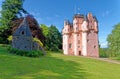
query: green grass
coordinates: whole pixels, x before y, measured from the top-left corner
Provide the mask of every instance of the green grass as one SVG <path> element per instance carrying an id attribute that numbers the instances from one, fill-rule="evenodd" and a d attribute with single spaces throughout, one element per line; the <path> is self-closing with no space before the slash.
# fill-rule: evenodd
<path id="1" fill-rule="evenodd" d="M 59 53 L 50 53 L 45 56 L 38 58 L 34 58 L 24 57 L 8 54 L 5 47 L 3 46 L 1 47 L 0 45 L 0 79 L 120 79 L 120 65 L 118 64 L 116 64 L 105 62 L 98 60 L 93 59 L 84 57 L 72 56 L 66 56 Z"/>

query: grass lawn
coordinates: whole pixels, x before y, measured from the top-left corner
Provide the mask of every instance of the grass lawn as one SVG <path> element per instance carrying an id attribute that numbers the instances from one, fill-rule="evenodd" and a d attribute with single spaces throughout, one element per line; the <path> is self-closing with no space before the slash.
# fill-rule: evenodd
<path id="1" fill-rule="evenodd" d="M 49 53 L 48 55 L 38 58 L 34 58 L 24 57 L 12 55 L 7 53 L 6 48 L 4 46 L 0 46 L 0 79 L 120 79 L 120 65 L 118 64 L 116 64 L 105 62 L 102 61 L 89 58 L 76 56 L 66 56 L 59 53 Z"/>

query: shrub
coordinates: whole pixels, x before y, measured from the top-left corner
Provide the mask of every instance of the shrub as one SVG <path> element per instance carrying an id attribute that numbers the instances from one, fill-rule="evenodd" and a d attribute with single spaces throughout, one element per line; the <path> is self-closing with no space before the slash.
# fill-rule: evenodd
<path id="1" fill-rule="evenodd" d="M 22 56 L 33 57 L 39 57 L 43 55 L 44 55 L 42 51 L 40 50 L 33 50 L 31 51 L 19 50 L 10 46 L 8 46 L 7 49 L 9 53 L 18 55 Z"/>
<path id="2" fill-rule="evenodd" d="M 99 52 L 100 57 L 109 57 L 109 55 L 107 49 L 108 48 L 101 48 L 100 47 Z"/>
<path id="3" fill-rule="evenodd" d="M 43 43 L 37 38 L 33 38 L 33 41 L 38 43 L 41 47 L 43 47 Z"/>

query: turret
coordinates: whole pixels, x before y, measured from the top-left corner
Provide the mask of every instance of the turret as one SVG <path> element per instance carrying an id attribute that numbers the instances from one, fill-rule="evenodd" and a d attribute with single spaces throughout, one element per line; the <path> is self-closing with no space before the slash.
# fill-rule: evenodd
<path id="1" fill-rule="evenodd" d="M 95 16 L 92 16 L 91 12 L 90 14 L 89 12 L 87 16 L 88 20 L 88 29 L 91 30 L 95 30 L 93 31 L 97 33 L 98 31 L 98 22 Z"/>
<path id="2" fill-rule="evenodd" d="M 84 20 L 84 16 L 80 14 L 75 14 L 73 18 L 73 26 L 74 32 L 79 32 L 81 29 L 81 24 L 82 24 Z"/>
<path id="3" fill-rule="evenodd" d="M 86 19 L 85 19 L 82 25 L 81 24 L 82 30 L 82 54 L 83 56 L 87 56 L 87 37 L 88 27 L 88 23 Z"/>
<path id="4" fill-rule="evenodd" d="M 67 34 L 70 33 L 70 22 L 67 20 L 65 20 L 64 23 L 63 34 Z"/>
<path id="5" fill-rule="evenodd" d="M 96 17 L 94 15 L 93 19 L 94 17 L 94 29 L 97 34 L 98 32 L 98 22 Z"/>

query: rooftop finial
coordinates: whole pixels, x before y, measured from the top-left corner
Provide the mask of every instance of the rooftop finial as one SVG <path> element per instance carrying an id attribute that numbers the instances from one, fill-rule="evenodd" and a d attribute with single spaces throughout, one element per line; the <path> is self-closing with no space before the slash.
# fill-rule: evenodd
<path id="1" fill-rule="evenodd" d="M 76 4 L 74 7 L 74 14 L 76 14 Z"/>

